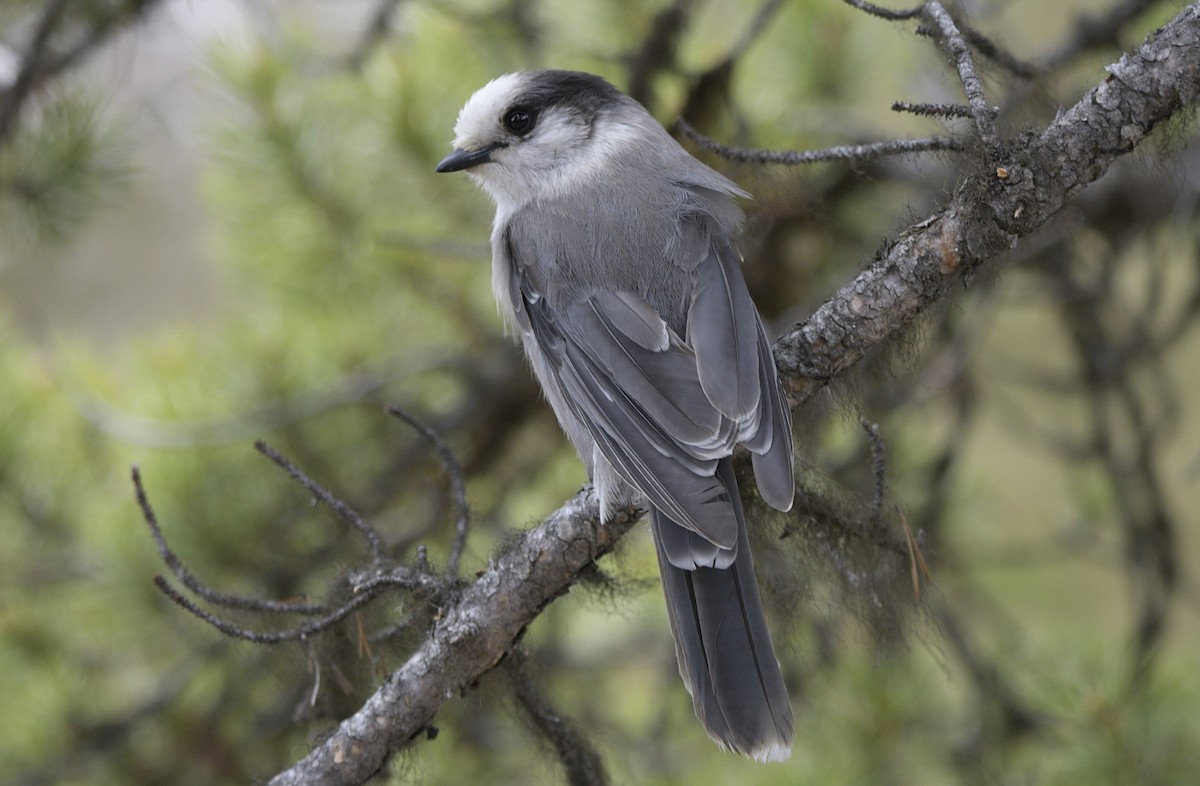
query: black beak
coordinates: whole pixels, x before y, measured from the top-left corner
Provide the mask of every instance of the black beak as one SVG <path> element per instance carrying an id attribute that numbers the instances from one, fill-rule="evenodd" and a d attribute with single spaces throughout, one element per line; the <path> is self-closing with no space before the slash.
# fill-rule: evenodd
<path id="1" fill-rule="evenodd" d="M 456 149 L 439 163 L 435 169 L 436 173 L 446 173 L 464 170 L 489 162 L 491 153 L 494 146 L 489 146 L 478 150 L 468 150 Z"/>

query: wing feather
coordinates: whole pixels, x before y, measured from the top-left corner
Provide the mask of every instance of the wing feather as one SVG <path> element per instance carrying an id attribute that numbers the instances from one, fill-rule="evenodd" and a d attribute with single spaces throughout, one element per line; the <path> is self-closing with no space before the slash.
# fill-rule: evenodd
<path id="1" fill-rule="evenodd" d="M 757 434 L 744 444 L 751 451 L 755 479 L 761 495 L 766 502 L 778 510 L 787 511 L 791 509 L 795 494 L 794 451 L 790 412 L 786 404 L 771 351 L 771 344 L 759 319 L 758 329 L 759 369 L 762 394 L 761 416 Z"/>
<path id="2" fill-rule="evenodd" d="M 742 279 L 736 254 L 728 243 L 718 241 L 708 244 L 707 255 L 696 268 L 696 280 L 688 313 L 687 341 L 695 349 L 699 379 L 707 396 L 717 410 L 730 419 L 740 421 L 756 417 L 761 397 L 758 346 L 758 314 Z"/>

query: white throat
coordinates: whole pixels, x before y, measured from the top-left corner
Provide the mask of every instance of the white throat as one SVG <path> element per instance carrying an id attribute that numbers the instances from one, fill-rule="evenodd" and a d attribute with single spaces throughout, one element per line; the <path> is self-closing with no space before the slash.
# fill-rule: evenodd
<path id="1" fill-rule="evenodd" d="M 581 138 L 577 126 L 555 118 L 542 129 L 539 138 L 523 144 L 523 149 L 502 151 L 496 162 L 482 165 L 468 172 L 469 176 L 491 196 L 497 205 L 498 214 L 510 214 L 533 200 L 554 200 L 583 189 L 603 176 L 612 159 L 636 143 L 644 133 L 637 125 L 626 122 L 613 122 L 610 117 L 602 116 L 596 119 L 592 133 Z"/>

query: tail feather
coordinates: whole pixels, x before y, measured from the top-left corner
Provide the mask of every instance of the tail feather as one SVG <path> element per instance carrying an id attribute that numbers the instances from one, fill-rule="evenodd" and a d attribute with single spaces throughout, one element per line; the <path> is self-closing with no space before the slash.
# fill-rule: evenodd
<path id="1" fill-rule="evenodd" d="M 675 640 L 680 672 L 693 699 L 694 710 L 711 737 L 723 747 L 763 761 L 783 761 L 790 755 L 793 726 L 790 702 L 767 627 L 755 578 L 744 520 L 730 459 L 723 459 L 717 473 L 730 492 L 732 514 L 738 518 L 736 557 L 728 568 L 678 568 L 661 544 L 675 539 L 670 529 L 680 526 L 656 509 L 652 511 L 652 524 L 668 612 Z"/>

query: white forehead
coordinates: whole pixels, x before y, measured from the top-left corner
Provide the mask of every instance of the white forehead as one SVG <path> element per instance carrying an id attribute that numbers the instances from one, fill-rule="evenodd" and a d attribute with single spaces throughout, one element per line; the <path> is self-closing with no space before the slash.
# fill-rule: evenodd
<path id="1" fill-rule="evenodd" d="M 473 94 L 460 111 L 455 127 L 454 147 L 461 149 L 471 149 L 489 142 L 494 135 L 501 115 L 516 99 L 526 84 L 526 76 L 521 73 L 509 73 L 493 79 Z"/>

